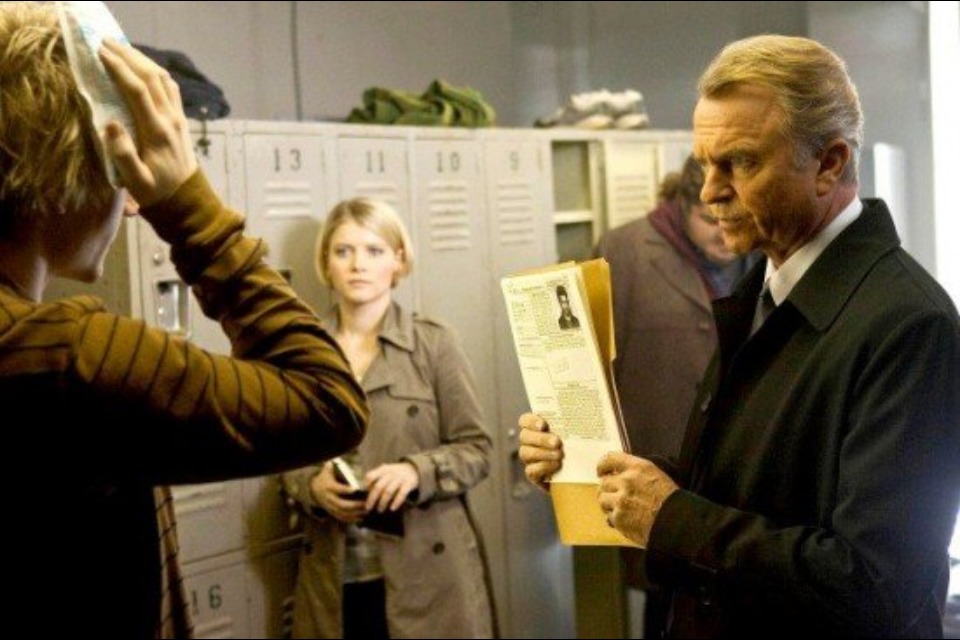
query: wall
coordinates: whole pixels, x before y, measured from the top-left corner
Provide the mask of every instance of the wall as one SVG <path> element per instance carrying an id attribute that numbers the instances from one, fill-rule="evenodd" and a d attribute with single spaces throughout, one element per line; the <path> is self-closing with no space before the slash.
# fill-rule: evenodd
<path id="1" fill-rule="evenodd" d="M 363 91 L 372 86 L 402 89 L 421 94 L 432 80 L 441 78 L 456 86 L 468 85 L 478 90 L 500 113 L 500 121 L 508 124 L 515 121 L 513 113 L 513 89 L 510 77 L 512 54 L 509 2 L 298 2 L 300 64 L 303 92 L 303 114 L 306 119 L 333 119 L 345 117 L 352 107 L 360 105 Z"/>
<path id="2" fill-rule="evenodd" d="M 531 126 L 537 117 L 550 115 L 571 93 L 605 87 L 616 90 L 632 87 L 644 92 L 655 128 L 689 128 L 696 78 L 710 57 L 728 40 L 765 30 L 799 34 L 806 28 L 804 2 L 436 2 L 155 2 L 109 1 L 132 41 L 186 52 L 203 72 L 224 89 L 236 119 L 343 119 L 361 100 L 363 90 L 373 85 L 399 88 L 421 93 L 434 78 L 475 87 L 498 109 L 500 125 Z"/>
<path id="3" fill-rule="evenodd" d="M 660 129 L 689 129 L 696 96 L 696 80 L 709 61 L 726 42 L 748 35 L 767 32 L 802 35 L 806 29 L 805 2 L 516 2 L 515 7 L 515 45 L 521 55 L 537 49 L 540 66 L 527 72 L 532 82 L 537 75 L 556 78 L 553 84 L 560 89 L 549 97 L 542 93 L 522 97 L 527 124 L 538 115 L 547 115 L 571 93 L 603 88 L 615 91 L 632 88 L 643 92 L 653 127 Z"/>
<path id="4" fill-rule="evenodd" d="M 512 53 L 509 2 L 162 2 L 108 1 L 132 41 L 187 52 L 198 67 L 224 90 L 232 109 L 231 116 L 239 119 L 340 120 L 361 103 L 363 90 L 371 86 L 382 86 L 422 93 L 433 79 L 442 78 L 455 85 L 469 85 L 479 90 L 501 113 L 501 122 L 513 123 Z"/>
<path id="5" fill-rule="evenodd" d="M 865 116 L 865 145 L 883 142 L 901 147 L 906 155 L 907 210 L 903 216 L 909 225 L 907 249 L 931 272 L 936 272 L 933 206 L 931 114 L 929 83 L 929 56 L 926 2 L 860 2 L 809 2 L 809 34 L 832 48 L 846 60 L 850 73 L 858 87 Z"/>
<path id="6" fill-rule="evenodd" d="M 109 2 L 133 41 L 185 51 L 224 90 L 238 119 L 340 119 L 361 102 L 363 89 L 378 85 L 422 92 L 435 77 L 477 88 L 498 111 L 501 126 L 531 126 L 536 118 L 552 114 L 572 93 L 606 87 L 611 90 L 635 88 L 644 93 L 654 128 L 689 128 L 697 76 L 715 52 L 732 39 L 763 32 L 808 34 L 830 45 L 845 58 L 860 89 L 867 120 L 867 143 L 886 142 L 903 147 L 907 155 L 911 251 L 929 270 L 935 268 L 928 91 L 925 2 L 573 2 L 284 2 Z"/>
<path id="7" fill-rule="evenodd" d="M 296 112 L 290 29 L 291 3 L 247 2 L 147 2 L 119 1 L 106 3 L 112 8 L 130 40 L 161 48 L 178 50 L 187 54 L 204 74 L 223 89 L 232 108 L 231 117 L 246 119 L 296 120 Z"/>

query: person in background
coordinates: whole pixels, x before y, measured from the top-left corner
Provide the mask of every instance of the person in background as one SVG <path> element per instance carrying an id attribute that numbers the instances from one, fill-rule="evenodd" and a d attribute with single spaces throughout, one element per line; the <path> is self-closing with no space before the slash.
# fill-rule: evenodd
<path id="1" fill-rule="evenodd" d="M 493 637 L 495 630 L 492 599 L 479 533 L 467 508 L 466 493 L 488 475 L 492 442 L 486 431 L 471 369 L 452 330 L 434 320 L 408 312 L 392 300 L 392 289 L 412 269 L 413 257 L 409 236 L 396 212 L 383 201 L 360 198 L 341 202 L 330 213 L 318 238 L 315 263 L 321 280 L 332 288 L 339 301 L 325 317 L 325 324 L 338 341 L 369 398 L 372 413 L 369 431 L 357 451 L 345 458 L 368 492 L 365 501 L 337 476 L 329 462 L 284 474 L 288 503 L 305 521 L 305 537 L 295 595 L 294 638 L 382 638 Z M 363 525 L 370 514 L 401 511 L 404 531 L 401 537 L 386 535 Z"/>
<path id="2" fill-rule="evenodd" d="M 280 276 L 263 263 L 264 244 L 242 235 L 243 217 L 223 207 L 197 166 L 177 87 L 167 73 L 131 47 L 107 42 L 99 56 L 132 110 L 136 132 L 111 121 L 102 132 L 93 130 L 90 111 L 72 76 L 53 3 L 0 3 L 0 403 L 6 409 L 7 452 L 30 463 L 29 483 L 5 498 L 5 512 L 18 523 L 8 529 L 8 548 L 22 558 L 6 569 L 15 586 L 7 605 L 39 629 L 56 636 L 119 638 L 186 637 L 192 633 L 179 573 L 169 483 L 193 483 L 279 471 L 350 449 L 363 437 L 367 414 L 364 398 L 338 346 Z M 42 302 L 44 290 L 53 275 L 91 283 L 102 274 L 105 256 L 125 213 L 134 213 L 128 194 L 140 204 L 140 215 L 169 243 L 180 275 L 193 288 L 207 314 L 220 320 L 233 345 L 234 357 L 216 356 L 140 320 L 111 314 L 92 296 Z M 126 188 L 112 188 L 97 146 L 99 135 Z"/>
<path id="3" fill-rule="evenodd" d="M 728 295 L 758 257 L 755 253 L 740 257 L 725 246 L 717 221 L 699 198 L 705 174 L 691 155 L 678 172 L 668 174 L 660 185 L 658 206 L 648 215 L 608 231 L 599 241 L 594 256 L 605 258 L 610 264 L 617 357 L 614 361 L 614 377 L 632 452 L 650 457 L 677 458 L 688 413 L 708 363 L 718 344 L 711 301 Z M 647 590 L 644 617 L 645 637 L 651 637 L 662 625 L 665 606 L 659 591 L 644 579 L 643 553 L 631 548 L 621 549 L 626 585 Z"/>
<path id="4" fill-rule="evenodd" d="M 915 638 L 940 638 L 949 571 L 948 547 L 960 495 L 960 320 L 949 296 L 901 247 L 890 213 L 882 200 L 858 198 L 857 162 L 863 138 L 860 99 L 841 59 L 821 44 L 805 38 L 766 35 L 728 44 L 702 75 L 694 118 L 694 155 L 706 172 L 701 196 L 719 222 L 727 246 L 741 254 L 759 247 L 766 256 L 746 277 L 731 297 L 715 302 L 719 345 L 694 404 L 677 465 L 611 452 L 598 463 L 599 503 L 610 524 L 646 549 L 645 573 L 669 591 L 671 602 L 664 632 L 671 637 L 746 637 L 785 633 L 797 637 L 856 636 Z M 521 455 L 529 479 L 541 485 L 562 465 L 563 446 L 539 416 L 522 415 Z"/>
<path id="5" fill-rule="evenodd" d="M 758 257 L 754 254 L 740 257 L 725 246 L 717 221 L 699 198 L 705 174 L 692 155 L 686 160 L 680 172 L 668 174 L 660 185 L 658 206 L 646 216 L 608 231 L 598 243 L 593 255 L 605 258 L 610 264 L 617 357 L 614 362 L 614 373 L 625 423 L 633 452 L 670 458 L 678 455 L 688 412 L 717 341 L 711 301 L 728 295 Z"/>

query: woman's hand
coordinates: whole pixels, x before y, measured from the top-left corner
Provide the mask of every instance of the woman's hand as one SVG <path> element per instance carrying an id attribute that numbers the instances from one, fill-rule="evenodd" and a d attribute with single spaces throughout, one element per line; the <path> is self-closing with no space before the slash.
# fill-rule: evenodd
<path id="1" fill-rule="evenodd" d="M 118 122 L 111 122 L 106 125 L 105 146 L 115 165 L 123 184 L 141 206 L 148 207 L 169 198 L 196 170 L 198 166 L 181 100 L 179 88 L 168 72 L 133 47 L 105 39 L 100 52 L 100 58 L 120 89 L 132 114 L 136 129 L 136 138 Z"/>
<path id="2" fill-rule="evenodd" d="M 394 511 L 398 510 L 412 491 L 419 487 L 419 473 L 416 467 L 408 462 L 402 462 L 381 465 L 365 474 L 365 482 L 369 491 L 366 503 L 366 507 L 368 511 L 376 510 L 381 513 L 387 510 Z"/>
<path id="3" fill-rule="evenodd" d="M 348 499 L 344 497 L 356 492 L 348 485 L 338 482 L 333 473 L 333 466 L 331 462 L 325 462 L 322 467 L 320 473 L 314 476 L 310 485 L 311 495 L 315 503 L 336 519 L 342 522 L 350 524 L 359 522 L 366 514 L 365 501 Z"/>

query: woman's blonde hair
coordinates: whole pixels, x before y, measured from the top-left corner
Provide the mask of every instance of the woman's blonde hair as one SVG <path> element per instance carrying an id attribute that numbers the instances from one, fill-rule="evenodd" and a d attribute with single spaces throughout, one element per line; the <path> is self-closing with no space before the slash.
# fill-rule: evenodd
<path id="1" fill-rule="evenodd" d="M 699 92 L 702 97 L 718 97 L 738 85 L 747 84 L 763 86 L 773 90 L 783 114 L 783 134 L 795 144 L 795 154 L 807 152 L 815 156 L 833 140 L 843 138 L 850 147 L 852 160 L 845 169 L 843 180 L 848 183 L 856 182 L 859 155 L 863 142 L 863 115 L 858 93 L 848 74 L 845 63 L 834 52 L 817 42 L 806 38 L 775 35 L 761 35 L 734 42 L 723 49 L 704 72 L 699 81 Z"/>
<path id="2" fill-rule="evenodd" d="M 8 228 L 17 216 L 63 212 L 71 214 L 90 206 L 105 206 L 113 195 L 100 158 L 88 105 L 79 92 L 70 69 L 58 19 L 52 3 L 24 2 L 2 2 L 0 6 L 0 212 L 0 228 Z"/>
<path id="3" fill-rule="evenodd" d="M 412 246 L 408 232 L 399 215 L 391 205 L 381 200 L 360 197 L 341 201 L 330 211 L 318 236 L 315 250 L 314 263 L 318 276 L 324 284 L 329 285 L 328 266 L 331 241 L 333 235 L 339 227 L 348 222 L 353 222 L 373 232 L 385 240 L 394 251 L 399 252 L 403 267 L 394 279 L 393 286 L 412 271 L 414 258 Z"/>

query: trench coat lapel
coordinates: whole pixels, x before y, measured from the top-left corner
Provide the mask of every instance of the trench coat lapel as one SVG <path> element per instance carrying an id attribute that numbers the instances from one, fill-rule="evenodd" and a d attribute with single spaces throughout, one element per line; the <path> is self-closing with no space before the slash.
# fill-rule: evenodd
<path id="1" fill-rule="evenodd" d="M 386 313 L 379 337 L 381 352 L 371 365 L 361 385 L 365 393 L 370 393 L 379 389 L 388 388 L 396 383 L 396 375 L 397 367 L 390 366 L 391 348 L 398 348 L 412 353 L 414 346 L 413 325 L 412 316 L 404 312 L 396 303 L 392 303 Z M 332 333 L 338 328 L 338 306 L 334 306 L 322 317 L 323 327 Z"/>

